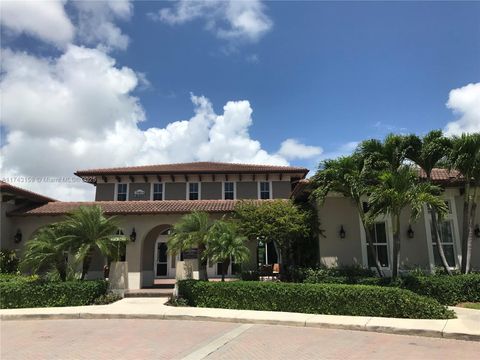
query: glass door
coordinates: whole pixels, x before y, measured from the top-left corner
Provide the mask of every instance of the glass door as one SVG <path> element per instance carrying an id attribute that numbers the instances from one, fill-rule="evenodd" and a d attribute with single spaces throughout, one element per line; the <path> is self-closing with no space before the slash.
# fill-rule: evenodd
<path id="1" fill-rule="evenodd" d="M 168 275 L 168 261 L 167 244 L 164 242 L 157 241 L 156 252 L 156 263 L 155 265 L 156 277 L 167 277 Z"/>

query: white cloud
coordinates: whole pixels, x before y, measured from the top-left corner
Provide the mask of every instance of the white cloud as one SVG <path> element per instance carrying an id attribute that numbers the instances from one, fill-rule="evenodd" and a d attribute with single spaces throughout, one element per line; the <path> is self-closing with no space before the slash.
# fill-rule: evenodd
<path id="1" fill-rule="evenodd" d="M 102 1 L 74 1 L 73 3 L 78 10 L 78 37 L 81 42 L 90 45 L 95 45 L 99 44 L 107 49 L 118 49 L 125 50 L 129 43 L 129 37 L 122 33 L 121 29 L 115 24 L 115 20 L 129 20 L 133 13 L 133 6 L 129 0 L 107 0 Z"/>
<path id="2" fill-rule="evenodd" d="M 320 147 L 314 146 L 310 146 L 299 143 L 296 139 L 288 139 L 283 141 L 279 150 L 278 154 L 283 157 L 290 160 L 297 159 L 306 159 L 314 157 L 320 155 L 324 150 Z"/>
<path id="3" fill-rule="evenodd" d="M 480 132 L 480 83 L 472 83 L 463 87 L 451 90 L 449 94 L 449 98 L 446 106 L 454 112 L 452 113 L 460 115 L 458 119 L 447 124 L 444 130 L 447 135 L 459 135 L 462 133 Z"/>
<path id="4" fill-rule="evenodd" d="M 218 161 L 288 165 L 286 154 L 266 152 L 259 142 L 250 137 L 249 128 L 252 123 L 252 109 L 248 101 L 230 101 L 226 103 L 221 114 L 216 114 L 209 100 L 201 96 L 190 96 L 194 106 L 194 113 L 191 119 L 171 122 L 165 128 L 151 127 L 144 130 L 139 128 L 138 123 L 144 120 L 144 113 L 138 99 L 131 94 L 138 85 L 141 76 L 129 68 L 116 66 L 114 59 L 100 50 L 70 45 L 61 57 L 54 59 L 39 58 L 25 53 L 6 50 L 3 55 L 3 72 L 0 84 L 3 106 L 0 119 L 7 129 L 4 145 L 1 149 L 1 174 L 4 179 L 14 176 L 36 176 L 67 177 L 68 181 L 74 179 L 73 172 L 78 169 L 190 161 Z M 39 182 L 19 184 L 13 183 L 64 200 L 93 199 L 93 187 L 85 184 L 68 182 L 52 183 Z M 312 151 L 310 147 L 294 142 L 297 148 Z"/>
<path id="5" fill-rule="evenodd" d="M 217 37 L 232 40 L 241 40 L 256 41 L 271 29 L 273 25 L 272 21 L 265 13 L 264 5 L 258 0 L 250 0 L 244 1 L 230 0 L 226 1 L 220 0 L 201 0 L 197 1 L 179 0 L 171 8 L 163 8 L 157 13 L 150 13 L 149 17 L 155 20 L 159 20 L 172 25 L 181 24 L 197 19 L 204 19 L 206 29 L 215 33 Z"/>
<path id="6" fill-rule="evenodd" d="M 64 9 L 64 0 L 36 1 L 10 0 L 2 0 L 0 3 L 0 20 L 1 24 L 17 34 L 24 33 L 38 38 L 44 41 L 55 44 L 56 46 L 63 47 L 73 39 L 75 30 Z"/>

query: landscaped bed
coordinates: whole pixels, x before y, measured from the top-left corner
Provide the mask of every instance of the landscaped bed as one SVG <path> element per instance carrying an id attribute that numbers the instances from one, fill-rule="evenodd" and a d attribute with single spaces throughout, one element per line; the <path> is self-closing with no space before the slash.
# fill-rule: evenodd
<path id="1" fill-rule="evenodd" d="M 186 300 L 189 306 L 236 309 L 294 312 L 318 314 L 368 316 L 423 319 L 449 319 L 455 317 L 455 313 L 435 300 L 400 288 L 359 285 L 327 284 L 305 284 L 245 281 L 219 283 L 191 280 L 183 280 L 178 283 L 180 297 Z"/>
<path id="2" fill-rule="evenodd" d="M 36 276 L 6 275 L 2 274 L 0 277 L 0 308 L 17 308 L 40 307 L 76 306 L 107 303 L 118 300 L 118 297 L 107 294 L 108 285 L 106 281 L 98 280 L 82 281 L 78 280 L 61 282 L 62 281 L 51 281 L 43 280 Z"/>

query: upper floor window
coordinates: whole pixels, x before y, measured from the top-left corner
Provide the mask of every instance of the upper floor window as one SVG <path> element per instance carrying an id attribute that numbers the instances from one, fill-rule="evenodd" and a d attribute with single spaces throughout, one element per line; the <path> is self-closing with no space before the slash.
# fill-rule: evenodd
<path id="1" fill-rule="evenodd" d="M 199 198 L 199 183 L 195 182 L 196 183 L 189 183 L 188 186 L 188 199 L 191 200 L 198 200 Z"/>
<path id="2" fill-rule="evenodd" d="M 260 182 L 260 199 L 270 199 L 270 182 Z"/>
<path id="3" fill-rule="evenodd" d="M 119 183 L 118 185 L 117 183 L 117 201 L 126 201 L 127 199 L 127 184 L 123 183 Z"/>
<path id="4" fill-rule="evenodd" d="M 163 184 L 161 183 L 154 183 L 153 186 L 153 200 L 163 200 Z"/>
<path id="5" fill-rule="evenodd" d="M 234 182 L 224 182 L 224 199 L 227 200 L 233 200 L 234 198 Z"/>

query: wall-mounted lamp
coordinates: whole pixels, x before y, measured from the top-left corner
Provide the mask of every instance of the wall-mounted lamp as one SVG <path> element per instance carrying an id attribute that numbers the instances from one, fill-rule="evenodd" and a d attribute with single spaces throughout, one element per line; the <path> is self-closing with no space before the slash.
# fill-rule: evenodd
<path id="1" fill-rule="evenodd" d="M 474 230 L 474 233 L 477 238 L 480 238 L 480 229 L 479 224 L 477 224 Z"/>
<path id="2" fill-rule="evenodd" d="M 407 231 L 407 234 L 408 238 L 412 239 L 413 237 L 414 239 L 414 231 L 411 226 L 410 224 Z"/>
<path id="3" fill-rule="evenodd" d="M 130 239 L 133 243 L 134 242 L 136 241 L 136 237 L 137 235 L 135 229 L 136 228 L 133 228 L 131 233 L 130 235 Z"/>
<path id="4" fill-rule="evenodd" d="M 344 228 L 342 224 L 339 232 L 339 235 L 342 240 L 343 239 L 346 237 L 346 233 Z"/>
<path id="5" fill-rule="evenodd" d="M 20 243 L 22 240 L 22 234 L 20 229 L 17 229 L 17 231 L 15 235 L 14 236 L 14 242 L 16 243 Z"/>

